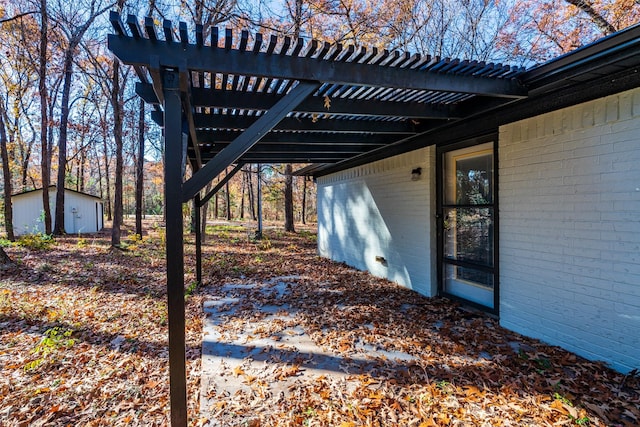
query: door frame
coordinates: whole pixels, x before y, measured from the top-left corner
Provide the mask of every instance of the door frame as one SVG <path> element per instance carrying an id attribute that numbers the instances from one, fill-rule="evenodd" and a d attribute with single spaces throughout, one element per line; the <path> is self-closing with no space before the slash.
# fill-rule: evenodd
<path id="1" fill-rule="evenodd" d="M 437 283 L 438 295 L 459 301 L 465 304 L 497 316 L 499 315 L 500 288 L 499 283 L 499 185 L 498 140 L 498 132 L 441 146 L 437 146 L 436 151 L 436 205 L 437 275 Z M 444 200 L 445 192 L 444 161 L 445 153 L 486 143 L 493 142 L 493 210 L 494 214 L 493 247 L 494 264 L 493 269 L 493 308 L 485 306 L 480 304 L 446 292 L 444 286 Z"/>

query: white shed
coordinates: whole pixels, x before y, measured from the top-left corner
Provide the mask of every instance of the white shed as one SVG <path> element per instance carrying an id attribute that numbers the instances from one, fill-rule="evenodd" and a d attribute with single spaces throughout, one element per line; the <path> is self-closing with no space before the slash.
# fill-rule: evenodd
<path id="1" fill-rule="evenodd" d="M 69 189 L 65 189 L 65 230 L 67 234 L 94 233 L 101 230 L 104 226 L 102 200 L 98 197 Z M 42 194 L 42 188 L 12 195 L 14 234 L 21 235 L 32 233 L 45 232 L 44 225 L 44 216 Z M 56 186 L 49 186 L 49 200 L 52 218 L 52 227 L 55 227 Z"/>

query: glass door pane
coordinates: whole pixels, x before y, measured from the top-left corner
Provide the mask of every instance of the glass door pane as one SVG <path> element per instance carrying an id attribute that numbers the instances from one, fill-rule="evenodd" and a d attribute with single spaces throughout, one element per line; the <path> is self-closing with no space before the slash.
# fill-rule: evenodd
<path id="1" fill-rule="evenodd" d="M 443 153 L 443 178 L 441 238 L 442 258 L 442 287 L 445 293 L 457 296 L 490 308 L 494 307 L 494 166 L 493 143 L 484 144 Z"/>

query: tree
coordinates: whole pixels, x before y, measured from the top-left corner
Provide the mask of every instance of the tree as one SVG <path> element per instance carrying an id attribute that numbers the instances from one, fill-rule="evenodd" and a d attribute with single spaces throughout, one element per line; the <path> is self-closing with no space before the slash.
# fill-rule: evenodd
<path id="1" fill-rule="evenodd" d="M 4 107 L 4 102 L 0 96 L 0 152 L 2 163 L 2 167 L 4 182 L 4 213 L 5 229 L 7 233 L 7 238 L 11 241 L 15 240 L 13 225 L 12 197 L 11 170 L 10 172 L 9 158 L 7 148 L 7 138 L 5 126 L 5 121 L 6 113 Z M 0 264 L 4 265 L 8 259 L 3 250 L 0 257 Z"/>
<path id="2" fill-rule="evenodd" d="M 113 112 L 114 122 L 113 131 L 116 148 L 116 161 L 115 180 L 114 199 L 112 229 L 112 237 L 111 241 L 113 247 L 121 244 L 121 226 L 123 219 L 123 204 L 122 200 L 123 192 L 123 179 L 122 175 L 123 165 L 123 132 L 121 95 L 120 74 L 120 67 L 118 58 L 114 58 L 113 62 L 111 94 L 110 100 Z"/>
<path id="3" fill-rule="evenodd" d="M 6 269 L 11 267 L 15 265 L 5 251 L 3 247 L 0 246 L 0 269 Z"/>
<path id="4" fill-rule="evenodd" d="M 47 0 L 40 0 L 40 15 L 41 13 L 39 60 L 39 88 L 40 110 L 40 132 L 41 154 L 41 170 L 42 192 L 45 233 L 52 234 L 52 222 L 50 205 L 49 200 L 49 191 L 51 170 L 50 161 L 51 156 L 49 147 L 50 141 L 48 137 L 49 122 L 48 121 L 48 95 L 46 82 L 47 74 L 48 20 Z"/>
<path id="5" fill-rule="evenodd" d="M 285 220 L 284 225 L 285 231 L 291 232 L 295 232 L 294 219 L 293 196 L 293 178 L 292 173 L 293 173 L 291 164 L 286 164 L 285 169 L 285 183 L 284 196 L 285 216 Z"/>
<path id="6" fill-rule="evenodd" d="M 77 5 L 66 5 L 58 4 L 59 8 L 56 20 L 66 38 L 67 45 L 64 51 L 64 58 L 63 71 L 64 79 L 62 95 L 59 132 L 57 185 L 54 235 L 61 235 L 65 233 L 64 224 L 64 196 L 66 176 L 67 151 L 67 140 L 70 104 L 70 94 L 73 75 L 74 55 L 85 34 L 96 18 L 110 8 L 112 4 L 99 10 L 97 0 L 91 0 L 86 16 L 82 17 L 72 11 L 63 9 L 66 7 L 77 8 Z M 116 173 L 116 182 L 119 177 Z"/>
<path id="7" fill-rule="evenodd" d="M 570 51 L 611 33 L 620 30 L 640 21 L 640 2 L 629 0 L 606 0 L 590 1 L 586 0 L 544 1 L 529 1 L 515 2 L 511 9 L 509 18 L 497 41 L 498 47 L 504 52 L 506 57 L 526 62 L 537 61 L 544 61 Z"/>
<path id="8" fill-rule="evenodd" d="M 145 112 L 144 101 L 140 99 L 139 107 L 138 130 L 138 150 L 136 166 L 136 198 L 135 205 L 136 203 L 135 222 L 136 234 L 142 236 L 143 197 L 144 177 L 144 157 L 145 149 L 144 145 L 145 141 L 145 125 L 144 121 L 145 117 Z"/>

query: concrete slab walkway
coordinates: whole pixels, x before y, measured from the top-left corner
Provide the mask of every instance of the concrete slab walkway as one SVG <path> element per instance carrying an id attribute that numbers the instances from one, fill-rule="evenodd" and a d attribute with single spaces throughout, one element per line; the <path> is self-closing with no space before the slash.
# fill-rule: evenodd
<path id="1" fill-rule="evenodd" d="M 356 343 L 355 350 L 345 355 L 317 344 L 301 324 L 300 309 L 287 302 L 287 297 L 298 278 L 293 276 L 275 278 L 264 282 L 230 283 L 220 287 L 217 295 L 208 299 L 204 304 L 205 320 L 202 350 L 201 413 L 210 420 L 209 425 L 239 425 L 250 422 L 260 414 L 246 414 L 234 413 L 233 408 L 219 402 L 234 396 L 242 396 L 260 400 L 261 408 L 273 406 L 264 404 L 265 399 L 272 400 L 274 405 L 286 397 L 288 392 L 299 384 L 328 379 L 348 389 L 350 377 L 370 372 L 379 360 L 406 362 L 414 360 L 415 356 L 399 351 L 385 350 L 363 342 Z M 271 304 L 264 304 L 265 297 Z M 366 329 L 374 325 L 364 325 Z"/>

